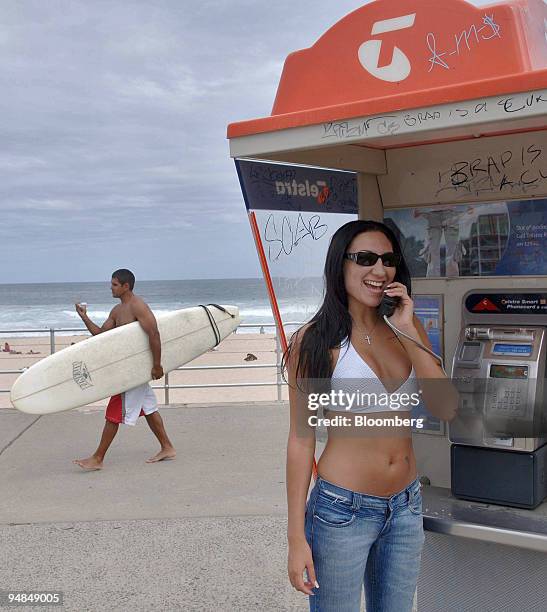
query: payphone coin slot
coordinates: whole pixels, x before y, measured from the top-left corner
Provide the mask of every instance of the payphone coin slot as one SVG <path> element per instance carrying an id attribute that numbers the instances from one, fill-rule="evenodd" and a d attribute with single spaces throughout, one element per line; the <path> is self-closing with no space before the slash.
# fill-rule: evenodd
<path id="1" fill-rule="evenodd" d="M 490 332 L 491 332 L 490 328 L 474 327 L 468 327 L 465 331 L 465 335 L 466 339 L 471 340 L 488 340 L 490 337 Z"/>

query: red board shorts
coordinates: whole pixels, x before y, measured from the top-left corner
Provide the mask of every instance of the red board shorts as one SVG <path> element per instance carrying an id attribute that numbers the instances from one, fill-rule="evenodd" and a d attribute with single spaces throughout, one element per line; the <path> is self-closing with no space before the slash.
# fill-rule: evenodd
<path id="1" fill-rule="evenodd" d="M 158 406 L 155 394 L 149 384 L 145 384 L 120 394 L 111 397 L 106 410 L 105 419 L 114 423 L 123 424 L 134 426 L 137 421 L 139 416 L 148 415 L 158 410 Z"/>

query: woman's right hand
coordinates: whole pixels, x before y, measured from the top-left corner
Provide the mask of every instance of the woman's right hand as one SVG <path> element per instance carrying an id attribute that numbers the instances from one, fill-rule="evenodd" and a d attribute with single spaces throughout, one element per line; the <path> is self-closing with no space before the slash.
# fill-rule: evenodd
<path id="1" fill-rule="evenodd" d="M 308 595 L 315 595 L 312 591 L 313 587 L 319 588 L 316 578 L 311 549 L 305 538 L 289 544 L 288 565 L 288 573 L 291 584 L 295 589 Z M 308 580 L 304 582 L 303 573 L 306 569 Z"/>

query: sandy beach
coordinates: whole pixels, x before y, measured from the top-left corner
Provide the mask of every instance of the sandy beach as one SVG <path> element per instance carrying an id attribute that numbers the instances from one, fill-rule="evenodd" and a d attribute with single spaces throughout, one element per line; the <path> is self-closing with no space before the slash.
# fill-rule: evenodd
<path id="1" fill-rule="evenodd" d="M 274 334 L 265 334 L 235 333 L 226 338 L 216 349 L 209 351 L 185 366 L 199 366 L 272 365 L 266 368 L 233 369 L 221 370 L 174 371 L 169 374 L 169 385 L 196 384 L 226 384 L 260 382 L 276 383 L 276 343 Z M 277 386 L 261 387 L 221 387 L 202 389 L 169 389 L 169 404 L 180 404 L 273 401 L 277 399 Z M 0 349 L 7 342 L 12 350 L 20 354 L 0 352 L 0 390 L 9 390 L 19 374 L 6 374 L 1 371 L 26 369 L 50 354 L 50 336 L 38 337 L 26 337 L 0 338 Z M 84 335 L 68 336 L 55 335 L 56 352 L 74 343 L 82 342 L 89 337 Z M 1 392 L 0 397 L 0 409 L 11 408 L 9 393 Z M 83 411 L 101 409 L 107 404 L 106 400 L 78 409 Z M 166 404 L 165 390 L 155 389 L 159 404 Z M 164 378 L 153 383 L 153 387 L 164 385 Z M 256 360 L 244 361 L 249 353 L 255 356 Z M 287 387 L 283 387 L 283 398 L 288 399 Z"/>

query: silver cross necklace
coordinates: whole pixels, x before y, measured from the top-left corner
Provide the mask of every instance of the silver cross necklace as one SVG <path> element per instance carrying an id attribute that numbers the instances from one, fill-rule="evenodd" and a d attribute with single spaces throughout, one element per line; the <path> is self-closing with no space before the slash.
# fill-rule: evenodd
<path id="1" fill-rule="evenodd" d="M 356 324 L 355 326 L 359 332 L 363 334 L 363 338 L 366 340 L 369 345 L 371 345 L 371 339 L 380 319 L 378 317 L 370 333 L 366 332 L 366 330 L 361 330 Z"/>

